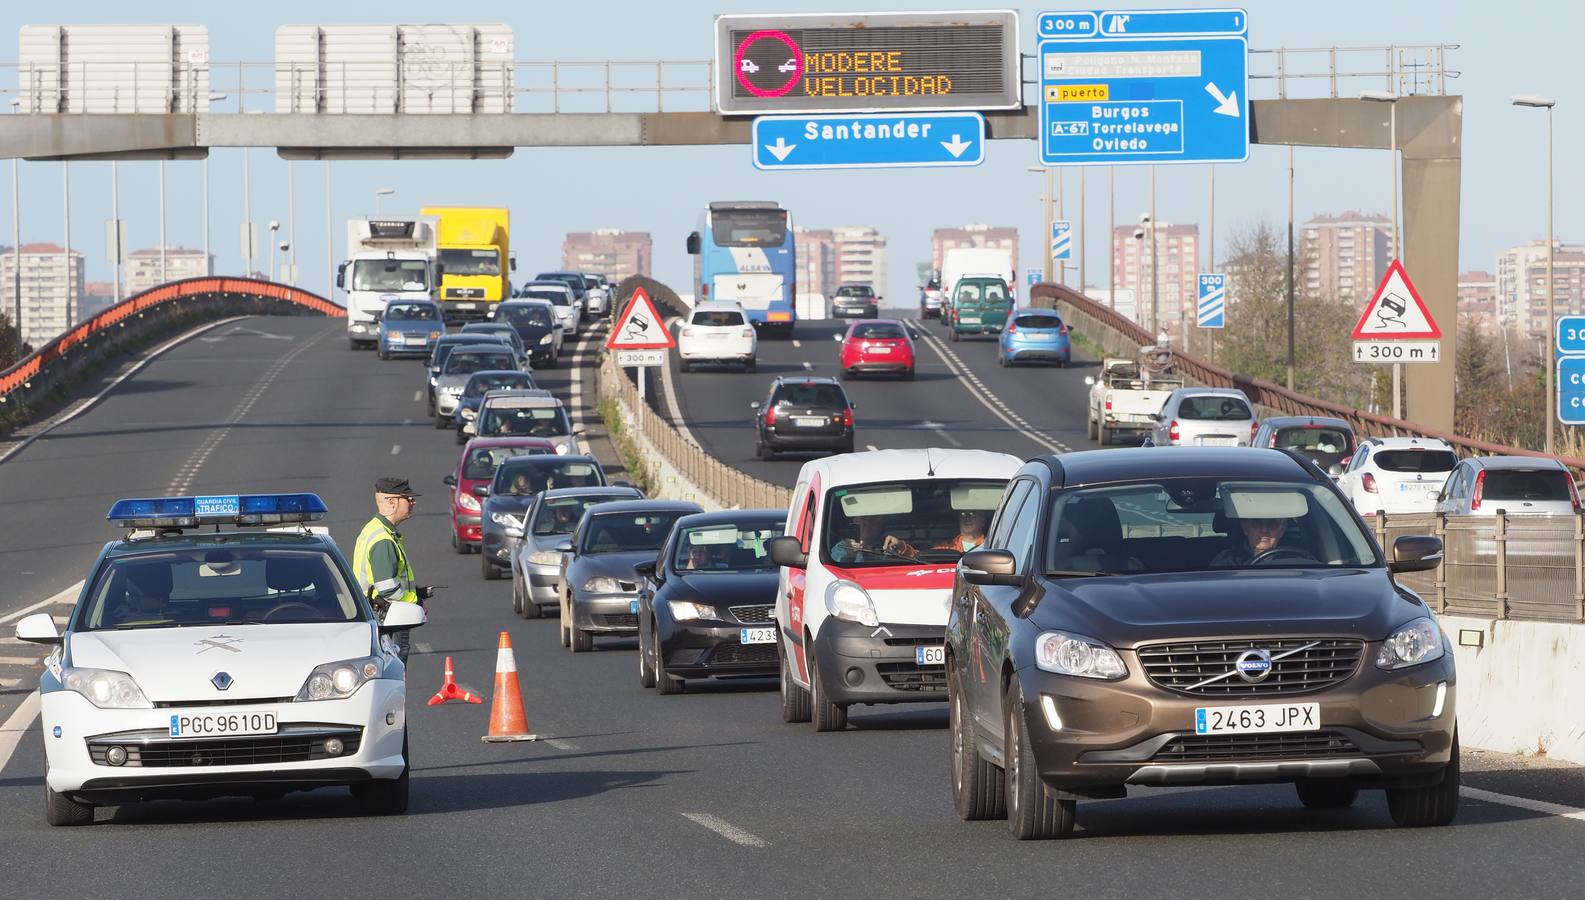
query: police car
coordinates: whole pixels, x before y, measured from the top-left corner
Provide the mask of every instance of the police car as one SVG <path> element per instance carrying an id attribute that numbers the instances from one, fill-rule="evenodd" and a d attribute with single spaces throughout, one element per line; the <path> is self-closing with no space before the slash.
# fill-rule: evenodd
<path id="1" fill-rule="evenodd" d="M 40 680 L 42 732 L 46 750 L 46 817 L 51 826 L 92 823 L 95 806 L 170 797 L 254 796 L 264 798 L 326 786 L 349 786 L 368 814 L 401 814 L 407 808 L 409 773 L 406 733 L 404 668 L 386 635 L 423 624 L 426 614 L 417 604 L 396 603 L 380 622 L 360 590 L 351 567 L 328 535 L 313 532 L 306 523 L 323 519 L 327 507 L 314 493 L 120 499 L 107 514 L 112 525 L 131 530 L 126 538 L 106 544 L 91 571 L 62 635 L 45 613 L 22 618 L 15 629 L 18 639 L 55 646 Z"/>

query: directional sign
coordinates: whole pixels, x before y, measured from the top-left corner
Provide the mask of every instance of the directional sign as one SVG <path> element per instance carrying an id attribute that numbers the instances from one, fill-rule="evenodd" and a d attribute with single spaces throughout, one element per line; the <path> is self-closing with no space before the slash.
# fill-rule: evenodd
<path id="1" fill-rule="evenodd" d="M 1559 354 L 1585 354 L 1585 316 L 1577 315 L 1566 315 L 1557 318 L 1555 334 L 1555 351 Z"/>
<path id="2" fill-rule="evenodd" d="M 977 166 L 984 161 L 985 119 L 979 113 L 919 113 L 913 114 L 761 117 L 754 120 L 752 130 L 753 163 L 758 169 L 769 170 L 853 168 Z"/>
<path id="3" fill-rule="evenodd" d="M 1035 268 L 1029 268 L 1025 270 L 1026 272 L 1026 281 L 1029 286 L 1033 286 L 1040 283 L 1043 274 L 1041 269 Z"/>
<path id="4" fill-rule="evenodd" d="M 1400 261 L 1395 259 L 1389 265 L 1388 269 L 1353 330 L 1351 337 L 1355 340 L 1436 340 L 1442 338 L 1442 333 L 1421 298 Z"/>
<path id="5" fill-rule="evenodd" d="M 1203 328 L 1224 328 L 1225 322 L 1226 275 L 1218 273 L 1201 273 L 1198 277 L 1197 325 Z"/>
<path id="6" fill-rule="evenodd" d="M 1072 222 L 1068 220 L 1054 220 L 1052 224 L 1050 239 L 1050 252 L 1053 260 L 1067 260 L 1072 258 Z"/>
<path id="7" fill-rule="evenodd" d="M 1568 425 L 1585 425 L 1585 355 L 1567 355 L 1557 359 L 1557 414 L 1560 423 Z"/>
<path id="8" fill-rule="evenodd" d="M 1215 10 L 1142 10 L 1044 13 L 1039 18 L 1041 162 L 1046 165 L 1066 165 L 1237 162 L 1247 159 L 1249 142 L 1247 57 L 1248 18 L 1242 9 Z"/>
<path id="9" fill-rule="evenodd" d="M 613 350 L 669 349 L 675 347 L 675 340 L 666 325 L 663 317 L 645 290 L 641 287 L 635 289 L 627 305 L 612 326 L 606 347 Z"/>
<path id="10" fill-rule="evenodd" d="M 614 351 L 616 365 L 620 367 L 657 367 L 666 365 L 668 355 L 665 350 L 653 349 L 647 349 L 631 350 L 619 349 Z"/>

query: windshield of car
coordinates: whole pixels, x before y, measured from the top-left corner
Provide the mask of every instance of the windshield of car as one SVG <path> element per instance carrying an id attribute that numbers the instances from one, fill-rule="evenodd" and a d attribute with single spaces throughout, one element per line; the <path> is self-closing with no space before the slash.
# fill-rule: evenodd
<path id="1" fill-rule="evenodd" d="M 491 372 L 475 373 L 469 380 L 463 392 L 463 397 L 478 397 L 491 390 L 508 389 L 530 389 L 534 387 L 530 374 L 519 372 Z"/>
<path id="2" fill-rule="evenodd" d="M 1309 482 L 1281 482 L 1195 477 L 1071 490 L 1054 497 L 1045 560 L 1047 571 L 1113 574 L 1223 570 L 1255 565 L 1265 567 L 1355 567 L 1379 565 L 1372 542 L 1328 486 Z"/>
<path id="3" fill-rule="evenodd" d="M 883 340 L 901 339 L 905 337 L 905 333 L 901 326 L 889 323 L 875 324 L 854 324 L 851 334 L 853 338 L 860 339 Z"/>
<path id="4" fill-rule="evenodd" d="M 556 498 L 541 502 L 532 525 L 532 534 L 539 535 L 571 534 L 587 507 L 617 500 L 634 499 L 631 494 L 598 494 Z"/>
<path id="5" fill-rule="evenodd" d="M 1569 476 L 1566 472 L 1555 469 L 1523 470 L 1516 469 L 1486 469 L 1483 474 L 1481 495 L 1486 500 L 1571 501 Z"/>
<path id="6" fill-rule="evenodd" d="M 711 214 L 712 239 L 715 245 L 723 247 L 738 246 L 776 246 L 785 242 L 787 235 L 787 212 L 780 209 L 743 209 L 739 210 L 714 210 Z"/>
<path id="7" fill-rule="evenodd" d="M 744 324 L 744 316 L 736 310 L 700 310 L 694 312 L 690 324 L 702 326 L 740 326 Z"/>
<path id="8" fill-rule="evenodd" d="M 470 452 L 464 463 L 463 479 L 484 481 L 492 479 L 500 465 L 506 460 L 522 456 L 549 455 L 554 452 L 551 448 L 543 446 L 495 446 L 476 449 Z"/>
<path id="9" fill-rule="evenodd" d="M 579 553 L 585 555 L 617 552 L 658 551 L 675 520 L 688 513 L 680 511 L 631 513 L 607 513 L 593 516 L 585 531 Z"/>
<path id="10" fill-rule="evenodd" d="M 1442 472 L 1450 471 L 1458 464 L 1455 452 L 1443 450 L 1404 449 L 1400 450 L 1379 450 L 1370 457 L 1375 466 L 1382 471 L 1409 473 Z"/>
<path id="11" fill-rule="evenodd" d="M 1063 324 L 1058 316 L 1049 314 L 1021 314 L 1014 319 L 1014 323 L 1018 329 L 1057 329 Z"/>
<path id="12" fill-rule="evenodd" d="M 504 407 L 487 404 L 485 410 L 480 414 L 476 429 L 479 436 L 510 436 L 555 437 L 571 434 L 570 424 L 563 409 L 559 406 Z"/>
<path id="13" fill-rule="evenodd" d="M 112 558 L 98 573 L 85 605 L 79 610 L 76 631 L 270 623 L 347 622 L 363 618 L 357 596 L 329 554 L 316 550 L 292 550 L 243 545 L 221 549 L 159 550 Z"/>
<path id="14" fill-rule="evenodd" d="M 1334 454 L 1347 453 L 1351 448 L 1348 434 L 1336 428 L 1301 426 L 1281 428 L 1273 437 L 1272 447 L 1279 449 L 1290 449 L 1307 453 Z"/>
<path id="15" fill-rule="evenodd" d="M 1005 479 L 936 479 L 921 481 L 884 482 L 833 489 L 828 496 L 819 546 L 826 562 L 843 566 L 886 566 L 955 562 L 963 553 L 983 546 L 989 521 L 1002 496 Z"/>
<path id="16" fill-rule="evenodd" d="M 567 286 L 572 293 L 576 294 L 585 293 L 583 281 L 579 276 L 568 273 L 542 273 L 534 280 L 539 281 L 559 282 Z"/>
<path id="17" fill-rule="evenodd" d="M 516 361 L 510 353 L 490 352 L 478 352 L 459 352 L 450 354 L 444 365 L 443 374 L 471 374 L 478 371 L 496 369 L 510 369 L 515 367 Z"/>
<path id="18" fill-rule="evenodd" d="M 491 249 L 458 249 L 440 250 L 439 259 L 446 275 L 474 275 L 497 276 L 501 274 L 499 259 L 499 250 Z"/>
<path id="19" fill-rule="evenodd" d="M 674 571 L 687 573 L 704 572 L 742 572 L 773 571 L 778 568 L 770 559 L 764 543 L 783 534 L 783 526 L 779 523 L 742 526 L 726 523 L 685 529 L 678 535 L 672 565 Z"/>
<path id="20" fill-rule="evenodd" d="M 1247 420 L 1254 417 L 1247 403 L 1242 398 L 1213 395 L 1191 395 L 1180 398 L 1176 417 L 1184 420 L 1227 421 Z"/>
<path id="21" fill-rule="evenodd" d="M 354 261 L 351 283 L 353 291 L 423 291 L 429 289 L 429 266 L 424 260 L 367 259 Z"/>
<path id="22" fill-rule="evenodd" d="M 503 340 L 509 342 L 517 340 L 516 330 L 506 323 L 471 323 L 464 326 L 459 333 L 466 334 L 478 334 L 498 336 Z"/>
<path id="23" fill-rule="evenodd" d="M 526 298 L 546 300 L 557 306 L 570 306 L 572 302 L 570 292 L 563 290 L 527 287 L 522 292 L 522 296 Z"/>
<path id="24" fill-rule="evenodd" d="M 384 320 L 395 322 L 402 321 L 420 321 L 431 322 L 440 320 L 439 312 L 433 305 L 421 303 L 392 303 L 387 305 L 383 315 Z"/>
<path id="25" fill-rule="evenodd" d="M 794 383 L 781 385 L 773 403 L 798 407 L 840 409 L 846 407 L 846 396 L 838 385 L 826 383 Z"/>
<path id="26" fill-rule="evenodd" d="M 587 459 L 550 458 L 541 456 L 503 464 L 496 471 L 491 493 L 515 496 L 533 495 L 548 489 L 557 488 L 601 486 L 605 484 L 603 473 L 597 464 Z"/>
<path id="27" fill-rule="evenodd" d="M 524 325 L 549 327 L 553 324 L 551 320 L 552 312 L 541 305 L 524 305 L 522 306 L 504 306 L 498 310 L 500 318 L 515 325 Z"/>
<path id="28" fill-rule="evenodd" d="M 868 297 L 873 296 L 874 292 L 872 288 L 868 286 L 846 285 L 838 288 L 836 296 L 841 297 Z"/>

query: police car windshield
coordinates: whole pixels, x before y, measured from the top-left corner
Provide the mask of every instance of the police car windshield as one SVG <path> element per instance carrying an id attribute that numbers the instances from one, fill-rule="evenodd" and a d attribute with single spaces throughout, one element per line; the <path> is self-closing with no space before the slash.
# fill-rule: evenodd
<path id="1" fill-rule="evenodd" d="M 602 494 L 560 498 L 541 503 L 532 526 L 532 533 L 537 536 L 542 536 L 571 533 L 587 508 L 597 504 L 616 500 L 633 499 L 631 494 Z"/>
<path id="2" fill-rule="evenodd" d="M 356 595 L 329 554 L 316 550 L 287 549 L 240 544 L 229 548 L 155 550 L 111 558 L 100 570 L 85 605 L 78 610 L 73 630 L 82 631 L 253 624 L 281 624 L 359 621 L 365 616 Z"/>

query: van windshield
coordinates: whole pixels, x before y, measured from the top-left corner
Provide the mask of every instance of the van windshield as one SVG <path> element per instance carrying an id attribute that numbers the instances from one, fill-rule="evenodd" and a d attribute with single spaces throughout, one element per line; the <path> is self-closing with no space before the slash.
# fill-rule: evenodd
<path id="1" fill-rule="evenodd" d="M 358 260 L 354 262 L 351 282 L 353 291 L 377 291 L 402 292 L 425 291 L 429 289 L 429 266 L 424 260 L 400 260 L 377 259 L 373 260 Z"/>
<path id="2" fill-rule="evenodd" d="M 931 563 L 953 563 L 965 552 L 983 547 L 991 517 L 1000 502 L 1006 480 L 934 479 L 923 481 L 884 482 L 833 489 L 828 496 L 820 547 L 827 563 L 843 566 L 892 566 Z"/>

